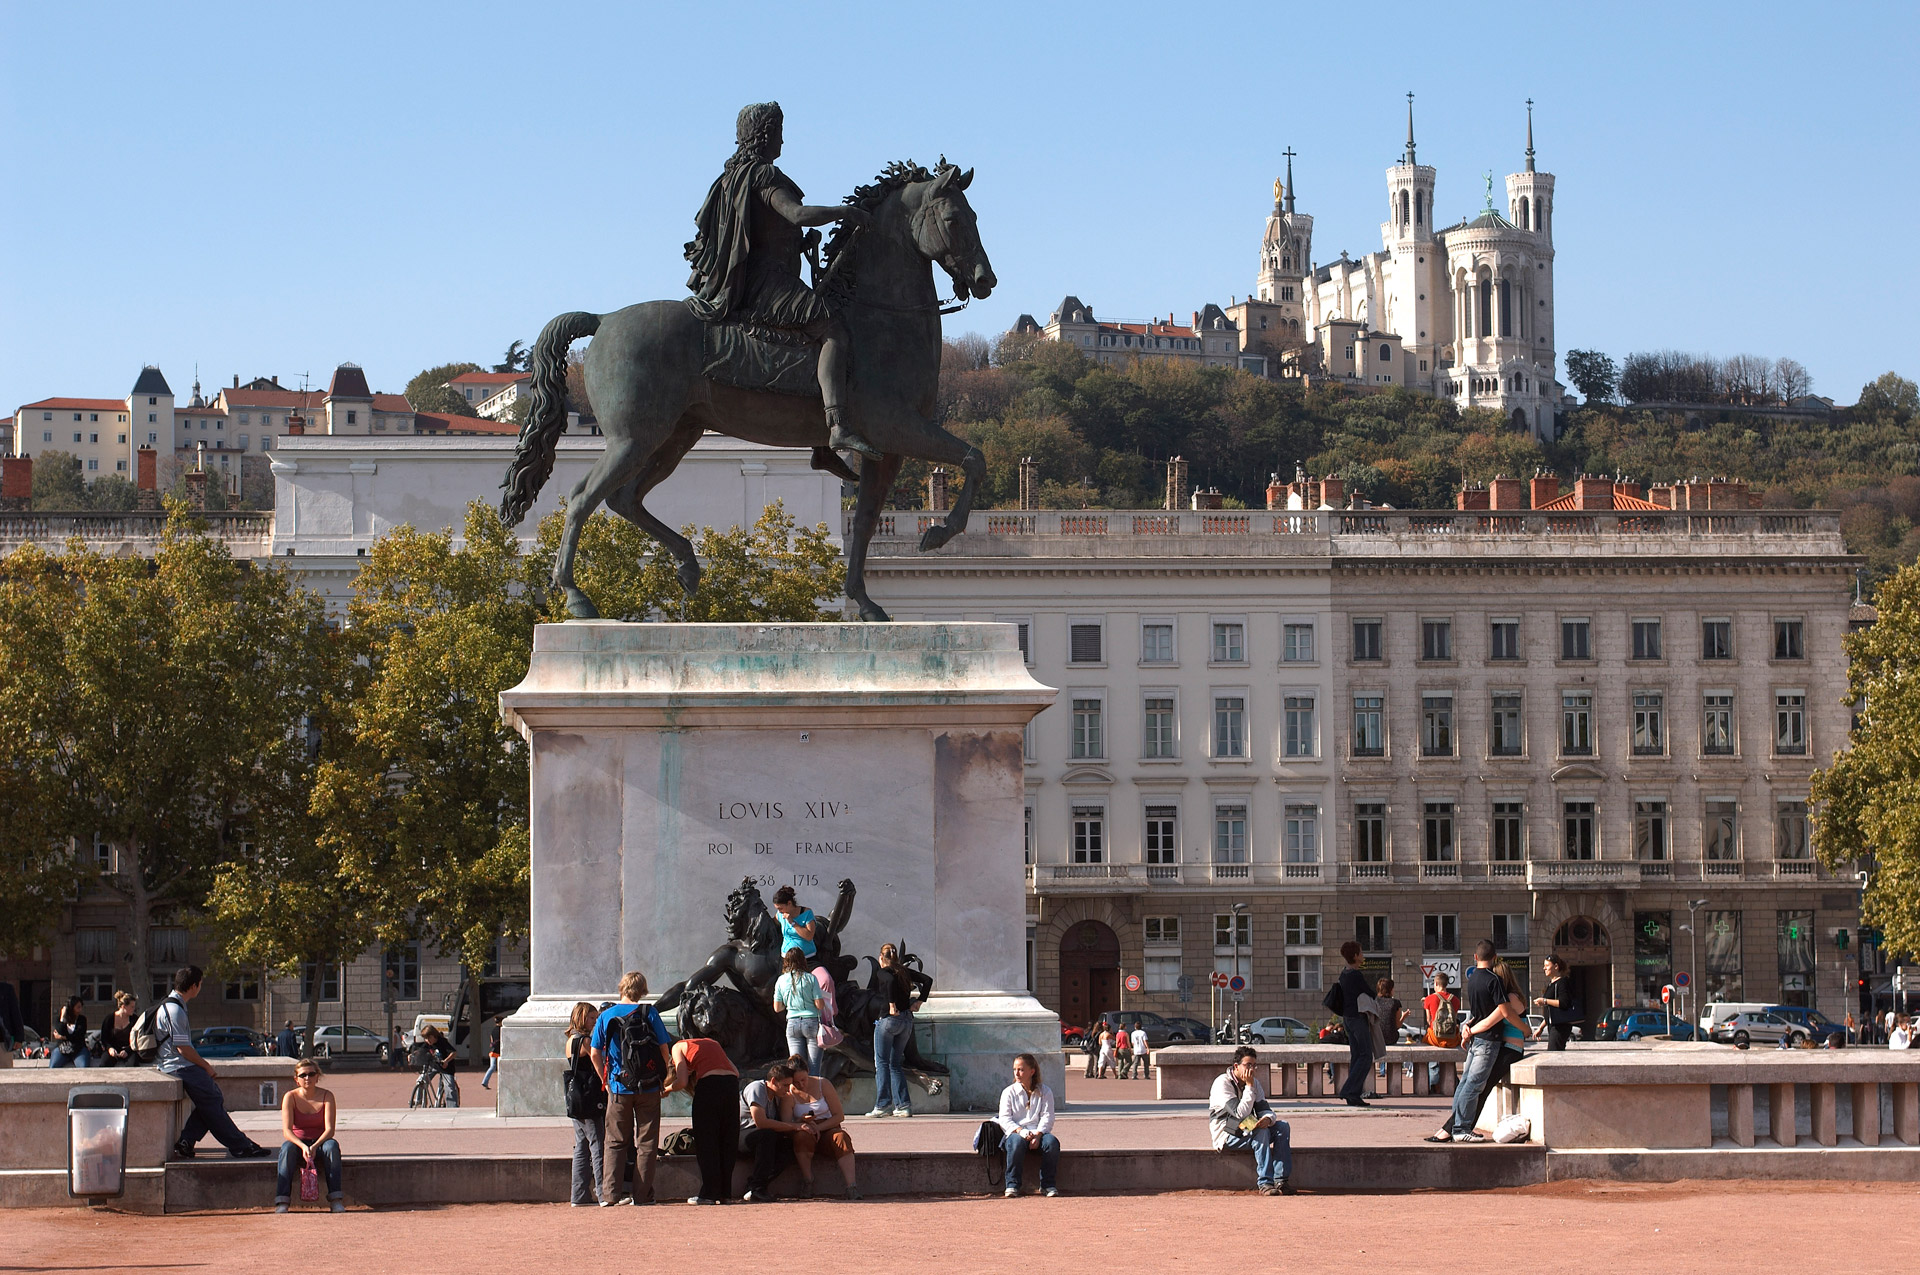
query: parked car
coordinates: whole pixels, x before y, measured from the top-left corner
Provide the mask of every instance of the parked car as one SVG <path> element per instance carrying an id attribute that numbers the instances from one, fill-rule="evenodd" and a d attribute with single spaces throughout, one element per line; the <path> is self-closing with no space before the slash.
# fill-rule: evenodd
<path id="1" fill-rule="evenodd" d="M 368 1054 L 385 1061 L 388 1051 L 387 1044 L 378 1034 L 358 1026 L 346 1025 L 343 1044 L 342 1024 L 322 1024 L 316 1031 L 314 1037 L 315 1048 L 321 1058 L 329 1058 L 339 1055 Z"/>
<path id="2" fill-rule="evenodd" d="M 1795 1045 L 1810 1038 L 1812 1032 L 1779 1015 L 1761 1010 L 1745 1010 L 1728 1017 L 1710 1031 L 1709 1036 L 1713 1041 L 1742 1045 L 1757 1041 L 1776 1043 L 1784 1037 L 1791 1037 Z"/>
<path id="3" fill-rule="evenodd" d="M 1247 1042 L 1253 1044 L 1302 1044 L 1313 1043 L 1313 1034 L 1308 1025 L 1296 1018 L 1285 1016 L 1269 1016 L 1249 1024 L 1245 1029 Z"/>
<path id="4" fill-rule="evenodd" d="M 1084 1028 L 1062 1022 L 1061 1027 L 1062 1046 L 1078 1048 L 1083 1042 L 1085 1034 Z"/>
<path id="5" fill-rule="evenodd" d="M 193 1046 L 205 1059 L 226 1059 L 266 1055 L 268 1036 L 254 1029 L 240 1026 L 213 1026 L 190 1031 L 190 1039 Z"/>
<path id="6" fill-rule="evenodd" d="M 1615 1030 L 1635 1014 L 1632 1009 L 1609 1009 L 1593 1026 L 1593 1039 L 1598 1040 L 1613 1040 Z"/>
<path id="7" fill-rule="evenodd" d="M 1146 1032 L 1150 1049 L 1160 1047 L 1172 1042 L 1174 1033 L 1167 1020 L 1158 1014 L 1145 1011 L 1107 1011 L 1098 1021 L 1117 1030 L 1123 1029 L 1130 1032 L 1137 1021 Z M 1185 1035 L 1184 1029 L 1180 1035 L 1184 1041 Z"/>
<path id="8" fill-rule="evenodd" d="M 1169 1029 L 1169 1044 L 1205 1044 L 1211 1040 L 1212 1030 L 1207 1023 L 1189 1017 L 1170 1017 L 1166 1019 Z"/>
<path id="9" fill-rule="evenodd" d="M 1671 1038 L 1677 1040 L 1690 1041 L 1695 1039 L 1695 1030 L 1680 1016 L 1669 1017 L 1665 1010 L 1638 1009 L 1631 1012 L 1615 1026 L 1613 1040 L 1632 1041 L 1646 1037 L 1667 1036 L 1671 1024 Z"/>
<path id="10" fill-rule="evenodd" d="M 1774 1005 L 1766 1007 L 1766 1012 L 1779 1017 L 1805 1030 L 1816 1046 L 1824 1046 L 1830 1037 L 1839 1037 L 1842 1045 L 1846 1044 L 1846 1030 L 1843 1025 L 1834 1023 L 1816 1010 L 1797 1006 Z"/>
<path id="11" fill-rule="evenodd" d="M 1753 1002 L 1711 1002 L 1706 1005 L 1699 1024 L 1710 1038 L 1714 1029 L 1733 1015 L 1744 1012 L 1760 1012 L 1769 1009 L 1765 1003 Z"/>

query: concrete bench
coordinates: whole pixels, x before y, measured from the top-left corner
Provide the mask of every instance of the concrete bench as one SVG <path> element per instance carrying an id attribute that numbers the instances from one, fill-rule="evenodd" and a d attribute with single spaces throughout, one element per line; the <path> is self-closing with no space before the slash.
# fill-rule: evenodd
<path id="1" fill-rule="evenodd" d="M 1348 1046 L 1316 1045 L 1253 1046 L 1257 1054 L 1256 1077 L 1270 1096 L 1283 1098 L 1328 1096 L 1336 1091 L 1350 1056 Z M 1388 1047 L 1384 1078 L 1370 1069 L 1366 1092 L 1375 1097 L 1384 1094 L 1395 1097 L 1406 1091 L 1405 1079 L 1408 1069 L 1412 1075 L 1412 1095 L 1425 1096 L 1432 1092 L 1453 1094 L 1464 1052 L 1457 1049 L 1397 1045 Z M 1151 1051 L 1157 1098 L 1187 1100 L 1208 1098 L 1213 1081 L 1229 1069 L 1236 1046 L 1181 1046 Z M 1439 1088 L 1429 1084 L 1428 1063 L 1439 1064 Z M 1278 1085 L 1273 1082 L 1272 1069 L 1279 1068 Z"/>
<path id="2" fill-rule="evenodd" d="M 1837 1050 L 1739 1050 L 1712 1044 L 1671 1043 L 1640 1050 L 1576 1050 L 1528 1057 L 1513 1066 L 1512 1081 L 1519 1091 L 1519 1111 L 1532 1121 L 1532 1140 L 1556 1151 L 1607 1148 L 1683 1149 L 1715 1147 L 1717 1130 L 1734 1147 L 1751 1148 L 1757 1145 L 1757 1104 L 1764 1102 L 1768 1143 L 1779 1148 L 1795 1148 L 1803 1128 L 1819 1147 L 1839 1147 L 1844 1133 L 1852 1146 L 1879 1147 L 1888 1137 L 1908 1147 L 1920 1147 L 1920 1052 L 1864 1048 Z"/>

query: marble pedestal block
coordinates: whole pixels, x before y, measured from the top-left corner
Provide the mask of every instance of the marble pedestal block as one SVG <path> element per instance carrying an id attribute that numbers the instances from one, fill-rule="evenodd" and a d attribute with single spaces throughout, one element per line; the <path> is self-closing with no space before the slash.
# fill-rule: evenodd
<path id="1" fill-rule="evenodd" d="M 1025 991 L 1025 887 L 1023 869 L 1023 726 L 1056 696 L 1027 673 L 1012 625 L 966 623 L 659 625 L 592 621 L 538 626 L 527 679 L 501 696 L 502 712 L 531 748 L 532 998 L 502 1025 L 499 1108 L 503 1115 L 560 1115 L 564 1026 L 575 1001 L 611 1001 L 623 970 L 641 970 L 655 995 L 695 971 L 728 936 L 722 910 L 729 892 L 751 877 L 768 903 L 779 886 L 793 885 L 802 904 L 827 917 L 843 877 L 858 891 L 841 949 L 863 958 L 893 940 L 921 958 L 935 991 L 915 1025 L 921 1050 L 951 1067 L 951 1107 L 990 1107 L 1007 1081 L 1013 1052 L 1035 1052 L 1057 1093 L 1063 1086 L 1057 1018 Z"/>

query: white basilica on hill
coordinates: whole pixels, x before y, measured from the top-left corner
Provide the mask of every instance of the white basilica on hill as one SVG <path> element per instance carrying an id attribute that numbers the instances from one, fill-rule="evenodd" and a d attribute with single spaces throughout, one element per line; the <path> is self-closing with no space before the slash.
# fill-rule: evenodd
<path id="1" fill-rule="evenodd" d="M 1565 390 L 1555 379 L 1552 236 L 1554 176 L 1536 170 L 1529 100 L 1524 170 L 1505 177 L 1506 213 L 1495 210 L 1490 176 L 1485 209 L 1478 217 L 1441 229 L 1434 225 L 1435 168 L 1417 163 L 1410 93 L 1407 136 L 1402 160 L 1386 170 L 1390 216 L 1382 225 L 1383 249 L 1354 261 L 1344 253 L 1333 264 L 1311 265 L 1313 218 L 1296 210 L 1289 151 L 1287 179 L 1276 185 L 1276 202 L 1267 224 L 1256 291 L 1241 313 L 1228 312 L 1250 339 L 1278 329 L 1275 344 L 1317 344 L 1324 374 L 1368 384 L 1400 384 L 1450 398 L 1460 405 L 1493 409 L 1548 439 Z"/>

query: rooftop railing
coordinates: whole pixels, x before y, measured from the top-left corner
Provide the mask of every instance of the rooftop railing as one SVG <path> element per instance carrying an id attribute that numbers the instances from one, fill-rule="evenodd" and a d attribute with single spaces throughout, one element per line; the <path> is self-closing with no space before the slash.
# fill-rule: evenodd
<path id="1" fill-rule="evenodd" d="M 124 513 L 46 512 L 0 514 L 0 552 L 8 552 L 30 543 L 52 552 L 60 551 L 75 537 L 93 549 L 129 549 L 142 555 L 156 550 L 166 523 L 165 511 L 132 511 Z M 199 515 L 212 535 L 228 544 L 240 557 L 266 556 L 270 548 L 274 514 L 270 511 L 207 511 Z"/>

